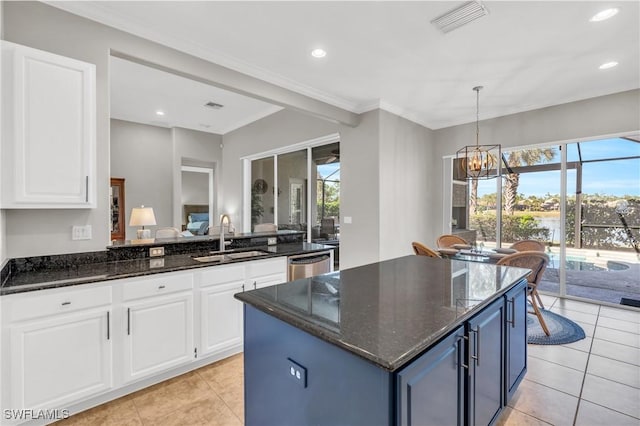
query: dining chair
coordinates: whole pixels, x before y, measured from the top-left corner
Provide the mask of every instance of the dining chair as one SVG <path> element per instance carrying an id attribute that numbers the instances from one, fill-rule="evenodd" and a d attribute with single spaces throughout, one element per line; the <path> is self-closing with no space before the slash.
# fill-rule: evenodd
<path id="1" fill-rule="evenodd" d="M 521 251 L 501 258 L 496 265 L 510 266 L 530 269 L 532 271 L 527 277 L 528 284 L 527 291 L 533 310 L 538 319 L 543 330 L 547 336 L 551 335 L 540 310 L 540 306 L 544 309 L 541 302 L 539 307 L 540 298 L 537 289 L 543 274 L 549 262 L 549 256 L 543 252 L 537 251 Z"/>
<path id="2" fill-rule="evenodd" d="M 437 240 L 437 244 L 438 248 L 447 248 L 451 247 L 455 244 L 470 244 L 465 240 L 459 236 L 446 234 L 440 236 Z"/>
<path id="3" fill-rule="evenodd" d="M 519 251 L 517 252 L 526 251 L 536 251 L 545 252 L 545 246 L 543 242 L 535 240 L 521 240 L 523 241 L 518 241 L 512 244 L 510 248 Z"/>
<path id="4" fill-rule="evenodd" d="M 163 228 L 160 228 L 156 231 L 155 236 L 156 239 L 168 238 L 172 238 L 179 237 L 181 234 L 179 230 L 175 228 L 171 227 L 167 227 Z"/>
<path id="5" fill-rule="evenodd" d="M 412 246 L 415 254 L 418 255 L 438 258 L 442 257 L 437 253 L 437 252 L 418 242 L 412 242 Z"/>

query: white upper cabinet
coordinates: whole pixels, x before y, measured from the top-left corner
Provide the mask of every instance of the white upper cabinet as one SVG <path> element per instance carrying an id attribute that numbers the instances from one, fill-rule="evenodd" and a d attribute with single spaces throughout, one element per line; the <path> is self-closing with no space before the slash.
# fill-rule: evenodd
<path id="1" fill-rule="evenodd" d="M 2 41 L 2 208 L 96 208 L 96 92 L 95 65 L 43 51 Z"/>

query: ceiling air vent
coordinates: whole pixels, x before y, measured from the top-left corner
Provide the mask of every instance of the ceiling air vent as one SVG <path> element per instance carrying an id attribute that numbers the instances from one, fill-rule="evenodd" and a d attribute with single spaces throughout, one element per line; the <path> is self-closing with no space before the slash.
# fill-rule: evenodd
<path id="1" fill-rule="evenodd" d="M 444 33 L 447 33 L 488 14 L 487 8 L 480 1 L 470 1 L 446 13 L 431 21 L 431 23 Z"/>
<path id="2" fill-rule="evenodd" d="M 223 108 L 223 105 L 221 104 L 216 103 L 211 101 L 208 101 L 204 106 L 215 109 L 219 109 Z"/>

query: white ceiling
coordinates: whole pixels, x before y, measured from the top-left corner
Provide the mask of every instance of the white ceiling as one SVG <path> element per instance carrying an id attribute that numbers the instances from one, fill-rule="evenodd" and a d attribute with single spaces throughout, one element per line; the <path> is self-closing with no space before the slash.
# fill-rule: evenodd
<path id="1" fill-rule="evenodd" d="M 110 58 L 110 71 L 111 117 L 124 120 L 164 127 L 180 127 L 218 134 L 224 134 L 278 111 L 283 108 L 274 105 L 176 75 L 115 57 Z M 203 106 L 210 101 L 223 105 L 219 110 Z M 163 116 L 157 115 L 156 111 L 164 112 Z"/>
<path id="2" fill-rule="evenodd" d="M 443 34 L 430 24 L 431 20 L 464 2 L 303 2 L 213 2 L 141 1 L 49 3 L 58 7 L 184 51 L 354 112 L 361 112 L 380 107 L 435 129 L 475 121 L 475 94 L 471 88 L 482 84 L 485 88 L 480 94 L 480 118 L 484 119 L 639 88 L 640 81 L 640 1 L 571 1 L 563 2 L 513 1 L 484 2 L 490 14 L 447 34 Z M 621 13 L 606 21 L 588 22 L 591 16 L 607 7 L 618 7 Z M 321 46 L 329 52 L 323 60 L 312 58 L 309 51 Z M 599 70 L 598 65 L 614 60 L 620 63 L 615 69 Z"/>

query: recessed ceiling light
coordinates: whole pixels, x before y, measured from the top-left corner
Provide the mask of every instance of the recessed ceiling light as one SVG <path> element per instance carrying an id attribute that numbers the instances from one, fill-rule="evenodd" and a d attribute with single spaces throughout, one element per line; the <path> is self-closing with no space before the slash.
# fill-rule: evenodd
<path id="1" fill-rule="evenodd" d="M 618 62 L 614 61 L 610 61 L 612 62 L 603 63 L 603 64 L 598 67 L 602 70 L 612 68 L 618 65 Z"/>
<path id="2" fill-rule="evenodd" d="M 610 8 L 602 11 L 593 16 L 590 20 L 590 22 L 598 22 L 603 21 L 610 18 L 614 16 L 618 13 L 619 9 L 615 8 Z"/>
<path id="3" fill-rule="evenodd" d="M 316 48 L 318 49 L 314 49 L 311 53 L 312 56 L 316 58 L 322 58 L 326 56 L 327 52 L 324 50 L 320 48 Z"/>
<path id="4" fill-rule="evenodd" d="M 157 110 L 156 113 L 158 116 L 164 116 L 165 114 L 165 112 L 160 110 Z"/>

